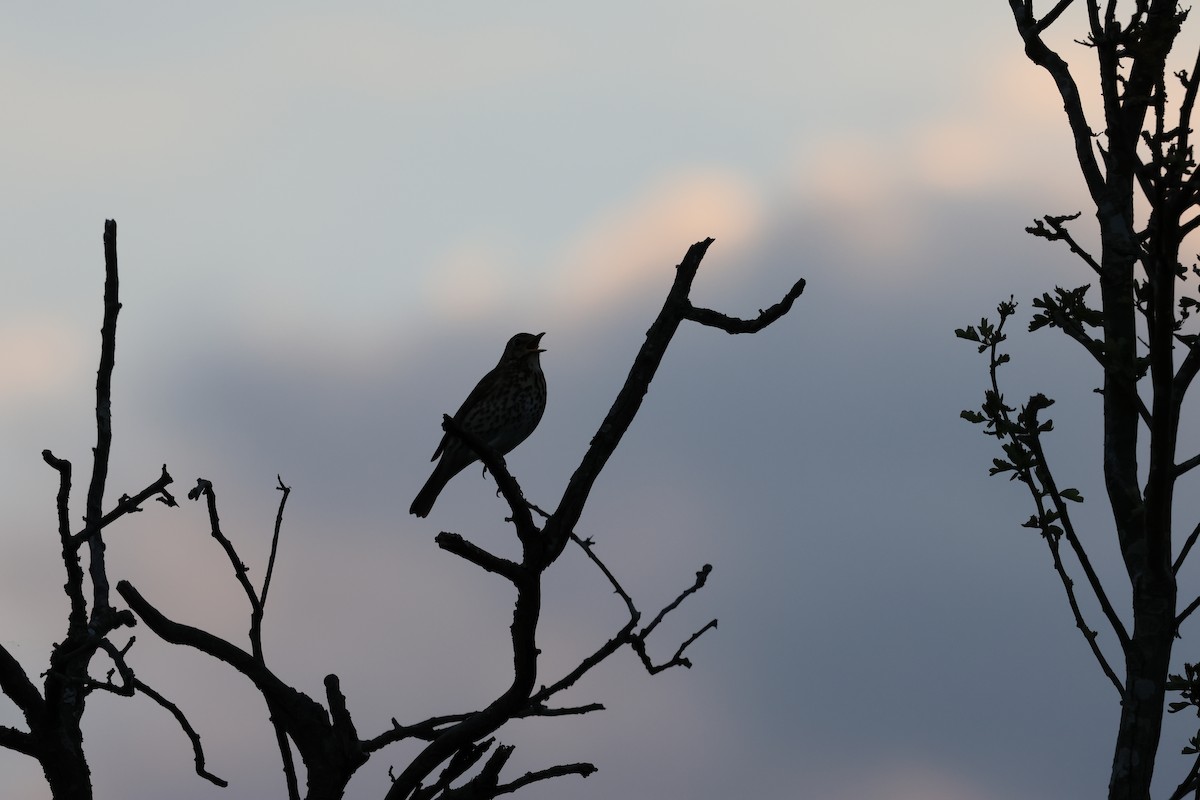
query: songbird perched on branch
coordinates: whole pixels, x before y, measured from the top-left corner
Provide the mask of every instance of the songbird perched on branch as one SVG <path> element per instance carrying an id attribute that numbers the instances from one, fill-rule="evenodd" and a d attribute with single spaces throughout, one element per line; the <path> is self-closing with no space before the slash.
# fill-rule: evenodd
<path id="1" fill-rule="evenodd" d="M 509 340 L 497 365 L 482 378 L 463 403 L 453 418 L 462 428 L 486 442 L 503 457 L 527 438 L 538 425 L 545 409 L 547 388 L 539 357 L 544 350 L 538 346 L 544 334 L 518 333 Z M 410 507 L 410 513 L 420 517 L 426 517 L 443 488 L 452 478 L 478 458 L 462 440 L 450 433 L 445 433 L 431 460 L 441 459 Z"/>

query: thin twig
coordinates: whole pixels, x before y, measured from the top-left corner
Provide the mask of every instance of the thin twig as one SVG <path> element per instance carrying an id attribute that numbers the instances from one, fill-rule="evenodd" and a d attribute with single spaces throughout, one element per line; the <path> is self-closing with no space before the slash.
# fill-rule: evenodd
<path id="1" fill-rule="evenodd" d="M 195 768 L 197 775 L 222 788 L 229 786 L 227 781 L 207 771 L 205 764 L 205 758 L 200 737 L 190 722 L 177 705 L 140 680 L 133 678 L 133 685 L 137 691 L 152 699 L 159 705 L 173 715 L 192 745 L 194 756 Z"/>
<path id="2" fill-rule="evenodd" d="M 1187 775 L 1170 796 L 1168 800 L 1181 800 L 1198 788 L 1198 778 L 1200 778 L 1200 754 L 1197 754 Z"/>
<path id="3" fill-rule="evenodd" d="M 512 782 L 498 785 L 492 795 L 494 797 L 515 792 L 533 783 L 544 780 L 571 775 L 578 775 L 585 778 L 595 773 L 598 769 L 593 764 L 585 762 L 569 763 L 541 770 L 528 772 Z"/>
<path id="4" fill-rule="evenodd" d="M 1174 472 L 1174 476 L 1177 478 L 1198 466 L 1200 466 L 1200 453 L 1176 465 Z"/>
<path id="5" fill-rule="evenodd" d="M 1055 7 L 1040 20 L 1039 19 L 1034 27 L 1034 32 L 1039 35 L 1053 23 L 1075 0 L 1059 0 Z"/>
<path id="6" fill-rule="evenodd" d="M 594 543 L 591 539 L 585 540 L 580 538 L 572 531 L 570 537 L 584 552 L 593 563 L 602 573 L 612 586 L 614 591 L 624 602 L 629 613 L 631 622 L 635 624 L 640 619 L 641 613 L 636 608 L 631 597 L 624 589 L 613 574 L 593 550 Z"/>
<path id="7" fill-rule="evenodd" d="M 1199 537 L 1200 539 L 1200 523 L 1198 523 L 1189 535 L 1180 551 L 1173 565 L 1172 572 L 1177 575 L 1179 570 Z"/>
<path id="8" fill-rule="evenodd" d="M 685 590 L 669 604 L 662 609 L 649 625 L 645 627 L 639 635 L 642 639 L 651 634 L 656 627 L 660 624 L 667 614 L 674 610 L 689 596 L 700 590 L 706 583 L 708 577 L 711 573 L 712 569 L 711 565 L 705 564 L 696 574 L 696 578 L 692 586 Z"/>
<path id="9" fill-rule="evenodd" d="M 654 664 L 646 649 L 646 640 L 666 615 L 679 606 L 687 597 L 696 592 L 704 586 L 711 571 L 711 565 L 706 565 L 696 573 L 696 579 L 692 586 L 685 590 L 671 603 L 664 607 L 649 625 L 634 635 L 631 645 L 647 670 L 652 675 L 673 667 L 680 666 L 691 669 L 692 663 L 683 655 L 687 648 L 709 630 L 717 628 L 718 623 L 716 619 L 711 620 L 694 633 L 679 646 L 671 659 L 659 664 Z"/>
<path id="10" fill-rule="evenodd" d="M 210 480 L 199 478 L 196 486 L 188 494 L 188 499 L 197 500 L 202 496 L 206 497 L 207 510 L 210 522 L 210 534 L 221 545 L 234 569 L 236 578 L 250 602 L 252 610 L 257 611 L 261 606 L 259 599 L 248 577 L 248 569 L 237 553 L 232 543 L 224 534 L 221 529 L 215 490 Z"/>
<path id="11" fill-rule="evenodd" d="M 1060 492 L 1051 472 L 1041 441 L 1037 420 L 1037 413 L 1035 409 L 1031 415 L 1028 434 L 1030 447 L 1036 461 L 1039 481 L 1050 496 L 1057 512 L 1066 538 L 1081 565 L 1104 614 L 1112 627 L 1124 652 L 1128 650 L 1130 643 L 1129 635 L 1107 596 L 1101 580 L 1095 571 L 1083 546 L 1075 531 L 1066 502 Z"/>
<path id="12" fill-rule="evenodd" d="M 1182 624 L 1200 605 L 1200 597 L 1197 597 L 1176 617 L 1175 626 L 1177 630 Z"/>
<path id="13" fill-rule="evenodd" d="M 259 606 L 265 609 L 265 603 L 275 562 L 280 534 L 284 509 L 292 488 L 283 484 L 281 476 L 277 475 L 278 484 L 276 488 L 282 492 L 277 512 L 268 562 L 259 598 Z"/>

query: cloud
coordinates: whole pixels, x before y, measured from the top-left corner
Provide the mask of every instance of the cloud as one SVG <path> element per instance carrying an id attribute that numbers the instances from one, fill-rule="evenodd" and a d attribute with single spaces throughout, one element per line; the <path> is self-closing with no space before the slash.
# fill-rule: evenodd
<path id="1" fill-rule="evenodd" d="M 75 380 L 84 362 L 80 338 L 67 322 L 48 314 L 26 314 L 0 324 L 0 364 L 4 364 L 5 380 L 0 386 L 0 408 L 9 408 L 17 404 L 31 403 L 54 397 Z"/>
<path id="2" fill-rule="evenodd" d="M 660 282 L 665 268 L 678 262 L 689 245 L 712 235 L 727 254 L 748 243 L 760 231 L 764 219 L 757 190 L 749 181 L 732 170 L 700 168 L 660 178 L 623 202 L 599 214 L 573 236 L 554 260 L 562 265 L 560 276 L 550 290 L 557 303 L 577 311 L 593 311 L 624 295 L 636 292 L 652 281 Z"/>
<path id="3" fill-rule="evenodd" d="M 1083 189 L 1060 101 L 1048 77 L 1017 54 L 1007 54 L 983 59 L 964 79 L 958 101 L 910 123 L 892 127 L 829 132 L 819 139 L 806 141 L 789 171 L 795 216 L 812 221 L 813 234 L 835 245 L 841 260 L 861 280 L 866 272 L 873 285 L 891 286 L 910 282 L 935 267 L 929 254 L 937 249 L 937 240 L 965 235 L 955 225 L 968 205 L 981 206 L 1018 197 L 1036 199 L 1039 209 L 1082 203 Z"/>
<path id="4" fill-rule="evenodd" d="M 96 48 L 93 42 L 44 50 L 27 48 L 16 34 L 0 51 L 0 125 L 5 129 L 8 146 L 0 157 L 0 171 L 41 185 L 49 177 L 77 182 L 87 177 L 119 175 L 124 184 L 132 178 L 153 183 L 176 181 L 180 176 L 204 177 L 265 141 L 277 146 L 297 137 L 296 118 L 339 100 L 363 101 L 398 109 L 401 101 L 437 99 L 457 92 L 485 90 L 539 72 L 551 73 L 564 48 L 548 35 L 520 26 L 439 29 L 394 15 L 361 13 L 300 14 L 257 23 L 252 16 L 232 29 L 221 20 L 200 16 L 191 35 L 153 27 L 175 24 L 173 20 L 137 19 L 142 37 L 117 34 L 112 48 Z M 158 48 L 159 37 L 177 42 L 173 50 Z"/>
<path id="5" fill-rule="evenodd" d="M 880 760 L 872 764 L 844 765 L 837 775 L 826 775 L 817 782 L 822 786 L 814 793 L 810 783 L 806 788 L 806 796 L 828 800 L 1000 800 L 1011 796 L 1007 794 L 1000 795 L 963 777 L 951 769 L 915 758 L 894 758 Z"/>
<path id="6" fill-rule="evenodd" d="M 436 258 L 422 291 L 438 316 L 453 319 L 477 319 L 503 309 L 537 307 L 552 309 L 557 316 L 591 315 L 621 302 L 624 297 L 641 292 L 648 284 L 660 285 L 691 244 L 712 235 L 726 258 L 752 243 L 765 223 L 759 192 L 751 181 L 732 170 L 700 167 L 654 178 L 586 219 L 562 244 L 537 257 L 507 239 L 508 232 L 492 230 L 471 235 Z M 518 264 L 519 253 L 534 263 Z"/>
<path id="7" fill-rule="evenodd" d="M 947 113 L 922 122 L 910 132 L 913 178 L 929 187 L 949 194 L 976 195 L 1035 187 L 1043 197 L 1047 192 L 1077 194 L 1081 186 L 1063 104 L 1049 76 L 1018 53 L 1006 51 L 1004 55 L 980 63 L 971 82 L 977 88 L 964 94 L 964 102 Z"/>

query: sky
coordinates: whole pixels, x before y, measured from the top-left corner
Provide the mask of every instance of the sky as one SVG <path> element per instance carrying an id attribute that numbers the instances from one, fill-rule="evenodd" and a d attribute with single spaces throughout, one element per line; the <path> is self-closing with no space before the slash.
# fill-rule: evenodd
<path id="1" fill-rule="evenodd" d="M 588 676 L 563 701 L 606 705 L 595 715 L 520 722 L 499 735 L 518 747 L 506 776 L 586 759 L 600 771 L 530 787 L 525 798 L 795 797 L 816 800 L 1000 800 L 1098 796 L 1106 785 L 1119 706 L 1073 623 L 1043 542 L 1020 524 L 1032 512 L 1018 485 L 986 476 L 994 445 L 958 415 L 981 402 L 986 363 L 953 333 L 1013 295 L 1021 302 L 1004 379 L 1013 399 L 1040 391 L 1057 398 L 1050 458 L 1087 499 L 1077 518 L 1096 566 L 1124 608 L 1123 573 L 1102 499 L 1097 374 L 1069 341 L 1023 331 L 1032 296 L 1090 279 L 1069 254 L 1022 232 L 1037 215 L 1087 211 L 1061 109 L 1047 77 L 1025 61 L 1006 3 L 685 3 L 334 4 L 256 1 L 223 7 L 166 2 L 8 8 L 0 32 L 0 238 L 0 443 L 4 559 L 0 560 L 0 641 L 35 675 L 66 622 L 54 523 L 55 476 L 40 451 L 72 460 L 81 487 L 95 436 L 92 403 L 102 304 L 102 222 L 116 218 L 122 280 L 108 505 L 170 470 L 182 508 L 152 506 L 108 530 L 109 568 L 170 615 L 245 645 L 249 610 L 199 505 L 181 499 L 201 476 L 214 482 L 224 527 L 258 581 L 264 570 L 281 479 L 292 488 L 264 626 L 268 663 L 291 685 L 320 697 L 323 675 L 338 673 L 360 734 L 485 704 L 510 678 L 508 587 L 435 546 L 438 531 L 454 531 L 504 554 L 516 550 L 503 503 L 473 469 L 453 480 L 425 521 L 405 512 L 428 473 L 442 413 L 454 410 L 516 331 L 542 332 L 550 402 L 538 431 L 507 460 L 531 501 L 553 508 L 612 400 L 689 244 L 713 236 L 692 295 L 696 303 L 746 317 L 777 301 L 798 277 L 808 286 L 790 314 L 754 337 L 685 325 L 671 345 L 641 412 L 596 486 L 579 526 L 645 612 L 657 611 L 711 563 L 710 583 L 670 617 L 650 650 L 662 659 L 712 617 L 720 622 L 688 651 L 695 666 L 650 676 L 625 652 Z M 190 744 L 160 709 L 145 700 L 94 696 L 84 722 L 97 799 L 284 797 L 279 758 L 262 701 L 232 669 L 162 643 L 141 625 L 130 657 L 137 674 L 188 712 L 224 791 L 193 775 Z M 582 554 L 570 548 L 546 576 L 541 668 L 548 683 L 620 628 L 624 606 Z M 349 785 L 350 800 L 378 798 L 411 751 L 398 746 L 374 756 Z M 37 800 L 50 796 L 34 761 L 0 751 L 3 795 Z M 1159 758 L 1160 787 L 1171 789 L 1191 764 L 1178 754 L 1195 720 L 1170 718 Z M 1086 69 L 1076 30 L 1061 37 L 1065 55 Z M 19 724 L 15 708 L 0 700 L 0 724 Z"/>

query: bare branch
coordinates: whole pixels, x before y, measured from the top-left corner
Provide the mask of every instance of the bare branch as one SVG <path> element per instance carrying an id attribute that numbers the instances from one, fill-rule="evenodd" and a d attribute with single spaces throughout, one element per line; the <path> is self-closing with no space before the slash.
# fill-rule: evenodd
<path id="1" fill-rule="evenodd" d="M 1186 238 L 1198 228 L 1200 228 L 1200 213 L 1180 223 L 1179 230 L 1182 238 Z M 1190 196 L 1194 199 L 1196 192 L 1196 187 L 1192 184 L 1200 177 L 1200 173 L 1194 172 L 1188 181 Z"/>
<path id="2" fill-rule="evenodd" d="M 38 754 L 38 748 L 36 740 L 30 733 L 7 726 L 0 725 L 0 748 L 12 750 L 36 758 Z"/>
<path id="3" fill-rule="evenodd" d="M 692 666 L 690 660 L 682 656 L 688 647 L 707 631 L 717 627 L 717 620 L 711 620 L 682 643 L 670 660 L 657 665 L 652 662 L 646 650 L 646 640 L 656 627 L 661 623 L 665 616 L 679 606 L 687 597 L 696 592 L 704 586 L 711 571 L 711 566 L 707 564 L 696 573 L 696 579 L 692 586 L 685 590 L 673 601 L 661 610 L 651 623 L 642 630 L 634 635 L 631 645 L 647 670 L 652 675 L 672 667 L 679 666 L 688 668 Z"/>
<path id="4" fill-rule="evenodd" d="M 515 584 L 524 581 L 527 573 L 521 565 L 493 554 L 470 542 L 457 533 L 441 532 L 434 538 L 438 545 L 443 549 L 475 564 L 485 570 L 503 576 Z"/>
<path id="5" fill-rule="evenodd" d="M 158 479 L 134 496 L 124 495 L 119 499 L 116 507 L 102 518 L 98 527 L 86 527 L 72 537 L 76 542 L 82 544 L 93 534 L 102 530 L 126 514 L 140 512 L 142 503 L 158 494 L 157 500 L 171 507 L 177 506 L 175 499 L 165 488 L 173 482 L 164 463 L 162 473 Z"/>
<path id="6" fill-rule="evenodd" d="M 1178 630 L 1186 619 L 1200 606 L 1200 597 L 1196 597 L 1176 618 L 1176 630 Z"/>
<path id="7" fill-rule="evenodd" d="M 1200 454 L 1197 454 L 1176 465 L 1174 473 L 1175 477 L 1177 478 L 1198 466 L 1200 466 Z"/>
<path id="8" fill-rule="evenodd" d="M 1097 275 L 1101 274 L 1100 264 L 1085 250 L 1078 244 L 1066 227 L 1065 223 L 1079 218 L 1083 212 L 1078 212 L 1074 214 L 1057 216 L 1047 215 L 1040 219 L 1036 219 L 1033 226 L 1026 227 L 1026 232 L 1032 235 L 1052 241 L 1062 241 L 1066 243 L 1071 252 L 1080 258 Z"/>
<path id="9" fill-rule="evenodd" d="M 1191 533 L 1186 540 L 1177 557 L 1173 564 L 1172 570 L 1174 574 L 1178 574 L 1180 568 L 1190 552 L 1200 535 L 1200 522 L 1193 529 Z"/>
<path id="10" fill-rule="evenodd" d="M 1024 481 L 1030 490 L 1037 510 L 1036 520 L 1051 553 L 1053 566 L 1063 585 L 1076 626 L 1080 630 L 1099 665 L 1120 696 L 1124 696 L 1125 690 L 1115 672 L 1100 648 L 1094 631 L 1086 623 L 1074 590 L 1074 582 L 1069 576 L 1060 553 L 1058 534 L 1051 522 L 1032 473 L 1026 468 Z M 1083 564 L 1092 587 L 1124 650 L 1128 648 L 1129 638 L 1120 619 L 1116 616 L 1098 579 L 1091 568 L 1090 561 L 1070 526 L 1069 520 L 1064 520 L 1063 531 L 1071 531 L 1068 540 Z M 1051 480 L 1048 468 L 1044 468 L 1036 474 L 1048 494 L 1047 481 Z M 1056 488 L 1053 493 L 1058 499 L 1051 502 L 1062 503 L 1061 495 Z"/>
<path id="11" fill-rule="evenodd" d="M 467 797 L 473 798 L 486 796 L 488 784 L 495 785 L 495 775 L 511 753 L 512 746 L 500 746 L 490 757 L 483 770 L 459 790 L 450 790 L 449 785 L 467 772 L 491 747 L 495 739 L 489 738 L 482 741 L 468 744 L 453 755 L 435 783 L 414 793 L 414 800 L 424 800 L 435 797 L 440 793 L 443 798 L 455 798 L 462 800 Z"/>
<path id="12" fill-rule="evenodd" d="M 1200 370 L 1200 339 L 1197 339 L 1189 348 L 1176 373 L 1174 380 L 1173 395 L 1176 399 L 1176 408 L 1175 413 L 1177 417 L 1184 396 L 1192 381 Z"/>
<path id="13" fill-rule="evenodd" d="M 590 703 L 581 706 L 559 707 L 551 708 L 543 706 L 530 706 L 517 713 L 514 718 L 573 716 L 580 716 L 599 711 L 605 710 L 605 706 L 600 703 Z"/>
<path id="14" fill-rule="evenodd" d="M 1064 535 L 1080 563 L 1089 583 L 1124 652 L 1128 649 L 1130 637 L 1110 601 L 1081 541 L 1076 534 L 1070 515 L 1068 506 L 1054 479 L 1042 446 L 1038 421 L 1038 407 L 1031 402 L 1030 413 L 1027 428 L 1030 449 L 1036 460 L 1036 469 L 1039 481 L 1051 498 L 1063 527 Z M 1117 684 L 1114 672 L 1111 676 Z M 1077 620 L 1082 624 L 1082 619 Z"/>
<path id="15" fill-rule="evenodd" d="M 62 548 L 62 557 L 67 577 L 64 587 L 70 601 L 69 626 L 69 633 L 80 634 L 87 628 L 87 613 L 86 600 L 83 591 L 83 573 L 80 563 L 77 545 L 71 534 L 70 525 L 69 499 L 71 486 L 72 466 L 69 461 L 57 458 L 47 449 L 42 452 L 43 460 L 58 472 L 60 477 L 56 504 L 59 535 Z"/>
<path id="16" fill-rule="evenodd" d="M 271 718 L 272 726 L 276 736 L 276 744 L 279 751 L 289 800 L 300 800 L 301 796 L 295 763 L 286 726 L 279 716 L 272 713 Z"/>
<path id="17" fill-rule="evenodd" d="M 283 484 L 281 476 L 277 475 L 277 490 L 282 492 L 277 512 L 268 562 L 259 598 L 259 609 L 265 609 L 265 603 L 275 562 L 280 535 L 284 508 L 291 492 L 291 488 Z M 261 626 L 261 612 L 258 618 Z"/>
<path id="18" fill-rule="evenodd" d="M 544 526 L 544 535 L 547 545 L 543 563 L 549 564 L 562 552 L 581 515 L 593 485 L 635 417 L 678 326 L 694 310 L 689 299 L 692 284 L 705 254 L 713 239 L 709 238 L 692 245 L 676 269 L 676 276 L 661 310 L 647 332 L 645 341 L 634 360 L 625 383 L 593 438 L 579 466 L 569 481 L 557 508 Z M 785 312 L 804 286 L 800 280 L 780 303 L 759 317 L 765 326 Z M 717 314 L 706 310 L 699 316 Z M 708 316 L 709 321 L 717 321 L 716 317 Z"/>
<path id="19" fill-rule="evenodd" d="M 616 634 L 583 660 L 574 668 L 557 681 L 548 686 L 544 686 L 530 698 L 530 705 L 539 706 L 552 696 L 572 686 L 588 672 L 622 647 L 632 643 L 634 635 L 635 622 L 631 621 L 625 624 Z"/>
<path id="20" fill-rule="evenodd" d="M 624 602 L 629 613 L 631 622 L 635 625 L 639 620 L 641 615 L 634 605 L 632 598 L 624 589 L 604 563 L 593 551 L 594 542 L 590 539 L 585 540 L 578 537 L 575 533 L 571 532 L 570 537 L 584 552 L 593 563 L 602 573 L 612 586 L 615 592 Z"/>
<path id="21" fill-rule="evenodd" d="M 135 677 L 125 658 L 126 654 L 135 642 L 135 637 L 131 637 L 125 646 L 119 649 L 107 638 L 99 639 L 98 648 L 104 650 L 114 664 L 114 669 L 110 670 L 105 683 L 92 683 L 88 688 L 100 688 L 108 690 L 120 695 L 132 697 L 135 692 Z M 118 685 L 111 682 L 114 671 L 121 676 L 122 683 Z"/>
<path id="22" fill-rule="evenodd" d="M 120 307 L 118 292 L 119 283 L 116 244 L 116 222 L 108 219 L 105 223 L 103 239 L 106 271 L 104 294 L 104 315 L 101 330 L 101 353 L 96 385 L 96 407 L 97 443 L 93 453 L 93 468 L 86 499 L 85 529 L 91 556 L 89 569 L 93 587 L 92 620 L 102 619 L 109 613 L 109 585 L 104 563 L 104 543 L 99 534 L 103 518 L 102 505 L 108 470 L 112 436 L 111 421 L 111 382 L 115 361 L 116 325 Z"/>
<path id="23" fill-rule="evenodd" d="M 148 601 L 128 581 L 122 580 L 117 583 L 117 591 L 139 618 L 160 638 L 169 643 L 190 646 L 228 664 L 249 677 L 257 685 L 266 680 L 264 673 L 268 672 L 262 664 L 250 654 L 222 638 L 203 630 L 171 620 Z"/>
<path id="24" fill-rule="evenodd" d="M 511 632 L 513 659 L 513 677 L 510 686 L 485 708 L 451 727 L 431 742 L 416 756 L 393 782 L 386 796 L 386 800 L 404 800 L 415 797 L 425 777 L 444 761 L 494 732 L 527 703 L 536 680 L 538 650 L 536 633 L 541 604 L 540 572 L 522 565 L 521 573 L 511 577 L 517 590 Z M 440 534 L 439 543 L 448 535 Z"/>
<path id="25" fill-rule="evenodd" d="M 783 299 L 766 310 L 761 310 L 756 318 L 749 320 L 732 317 L 710 309 L 697 307 L 688 302 L 685 318 L 706 326 L 718 328 L 730 334 L 756 333 L 769 325 L 789 312 L 794 302 L 802 293 L 806 285 L 806 281 L 800 278 L 785 295 Z"/>
<path id="26" fill-rule="evenodd" d="M 124 696 L 133 697 L 137 692 L 145 695 L 170 713 L 192 744 L 197 775 L 221 787 L 226 787 L 229 783 L 205 770 L 205 758 L 199 735 L 179 707 L 153 688 L 137 678 L 128 664 L 126 656 L 135 641 L 135 637 L 131 637 L 124 647 L 119 649 L 108 639 L 99 640 L 99 648 L 104 650 L 113 662 L 115 669 L 110 671 L 105 682 L 94 682 L 88 686 L 89 690 L 100 689 Z M 114 670 L 121 675 L 122 683 L 117 685 L 112 680 Z"/>
<path id="27" fill-rule="evenodd" d="M 258 596 L 248 577 L 248 569 L 237 553 L 232 542 L 222 533 L 214 488 L 210 481 L 200 478 L 195 486 L 188 494 L 188 499 L 197 500 L 202 496 L 206 497 L 207 508 L 210 524 L 210 531 L 213 538 L 221 545 L 234 569 L 235 575 L 250 603 L 253 612 L 261 615 L 261 604 Z"/>
<path id="28" fill-rule="evenodd" d="M 0 644 L 0 689 L 21 711 L 27 722 L 44 713 L 45 705 L 43 698 L 36 686 L 30 680 L 19 662 L 4 646 Z"/>
<path id="29" fill-rule="evenodd" d="M 148 685 L 134 677 L 133 685 L 138 692 L 145 695 L 172 714 L 192 745 L 194 756 L 195 768 L 197 775 L 220 787 L 228 787 L 227 781 L 207 771 L 204 753 L 199 735 L 178 706 Z"/>
<path id="30" fill-rule="evenodd" d="M 653 631 L 671 611 L 675 610 L 686 598 L 700 590 L 706 583 L 708 577 L 711 573 L 712 569 L 711 565 L 705 564 L 696 574 L 696 578 L 692 586 L 685 590 L 669 604 L 660 611 L 649 625 L 645 627 L 639 635 L 640 639 L 650 635 Z"/>
<path id="31" fill-rule="evenodd" d="M 337 722 L 331 721 L 331 712 L 310 697 L 286 684 L 267 667 L 259 655 L 252 655 L 222 638 L 203 630 L 171 620 L 151 604 L 127 581 L 119 581 L 117 591 L 148 627 L 158 636 L 169 643 L 189 646 L 231 666 L 249 679 L 264 697 L 276 729 L 280 734 L 281 756 L 286 766 L 291 764 L 291 752 L 285 737 L 290 737 L 296 744 L 305 765 L 310 794 L 315 786 L 322 786 L 332 796 L 338 796 L 355 770 L 368 760 L 358 741 L 350 741 L 345 733 L 354 726 L 347 724 L 348 715 L 342 702 L 332 712 Z M 326 687 L 332 698 L 341 697 L 335 679 L 327 679 Z"/>
<path id="32" fill-rule="evenodd" d="M 412 725 L 405 726 L 400 724 L 394 717 L 391 721 L 393 727 L 376 737 L 362 742 L 364 752 L 374 752 L 390 744 L 409 738 L 414 738 L 431 741 L 443 733 L 445 728 L 458 723 L 469 717 L 472 713 L 461 713 L 434 717 Z"/>
<path id="33" fill-rule="evenodd" d="M 1039 35 L 1055 22 L 1058 18 L 1075 0 L 1059 0 L 1055 7 L 1034 25 L 1033 32 Z"/>
<path id="34" fill-rule="evenodd" d="M 433 717 L 411 725 L 401 725 L 394 717 L 391 721 L 393 727 L 376 737 L 362 742 L 363 752 L 371 753 L 396 742 L 411 738 L 432 741 L 442 734 L 448 728 L 470 717 L 474 712 L 470 712 Z M 580 715 L 604 709 L 601 704 L 590 704 L 576 707 L 550 708 L 536 704 L 532 697 L 528 705 L 514 714 L 514 718 L 540 717 Z"/>
<path id="35" fill-rule="evenodd" d="M 544 780 L 571 775 L 577 775 L 586 778 L 598 770 L 593 764 L 585 762 L 565 764 L 541 770 L 529 772 L 510 783 L 498 785 L 492 796 L 512 793 L 533 783 Z"/>

